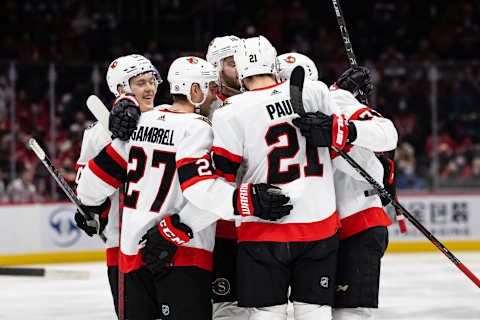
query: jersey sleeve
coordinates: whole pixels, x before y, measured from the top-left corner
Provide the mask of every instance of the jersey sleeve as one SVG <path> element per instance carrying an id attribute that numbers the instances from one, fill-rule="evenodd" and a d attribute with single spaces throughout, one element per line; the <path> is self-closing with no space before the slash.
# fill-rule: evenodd
<path id="1" fill-rule="evenodd" d="M 103 148 L 111 142 L 111 139 L 109 135 L 97 121 L 84 130 L 80 154 L 75 167 L 77 174 L 75 182 L 78 183 L 81 173 L 83 169 L 87 164 L 89 160 L 96 156 Z"/>
<path id="2" fill-rule="evenodd" d="M 315 112 L 319 111 L 325 114 L 330 115 L 335 114 L 340 117 L 342 116 L 341 110 L 331 96 L 328 88 L 323 82 L 319 81 L 315 81 L 305 80 L 303 92 L 303 97 L 304 107 L 306 112 Z"/>
<path id="3" fill-rule="evenodd" d="M 84 168 L 77 185 L 77 195 L 81 202 L 86 205 L 99 205 L 108 197 L 114 193 L 122 184 L 126 182 L 127 172 L 127 160 L 126 143 L 116 139 L 100 151 L 98 155 L 88 161 L 88 165 Z"/>
<path id="4" fill-rule="evenodd" d="M 340 89 L 334 89 L 330 92 L 332 97 L 348 121 L 352 121 L 356 127 L 357 133 L 357 137 L 353 143 L 354 145 L 366 148 L 375 152 L 382 152 L 392 150 L 396 148 L 398 140 L 398 134 L 392 122 L 388 119 L 384 118 L 376 111 L 362 104 L 348 91 Z"/>
<path id="5" fill-rule="evenodd" d="M 232 202 L 234 187 L 219 178 L 215 171 L 210 154 L 213 138 L 213 132 L 209 123 L 202 118 L 199 118 L 192 121 L 189 128 L 178 143 L 176 157 L 176 164 L 180 185 L 184 196 L 194 205 L 200 209 L 212 212 L 220 218 L 225 219 L 229 219 L 233 218 L 233 206 Z"/>
<path id="6" fill-rule="evenodd" d="M 213 139 L 212 154 L 217 174 L 229 182 L 235 184 L 237 174 L 243 160 L 243 143 L 240 134 L 240 130 L 236 130 L 237 127 L 227 112 L 222 111 L 217 112 L 214 116 L 213 125 L 214 141 Z M 231 108 L 235 106 L 230 106 L 227 108 Z"/>
<path id="7" fill-rule="evenodd" d="M 218 220 L 218 216 L 212 212 L 207 210 L 202 210 L 192 204 L 193 203 L 187 202 L 187 203 L 178 214 L 179 214 L 180 218 L 180 222 L 181 221 L 186 224 L 191 228 L 194 233 L 199 232 Z"/>

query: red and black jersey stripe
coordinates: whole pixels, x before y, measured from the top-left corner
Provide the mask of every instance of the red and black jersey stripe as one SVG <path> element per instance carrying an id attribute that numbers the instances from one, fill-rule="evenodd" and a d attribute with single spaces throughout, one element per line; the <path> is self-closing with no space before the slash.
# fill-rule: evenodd
<path id="1" fill-rule="evenodd" d="M 88 165 L 92 172 L 101 179 L 105 182 L 118 189 L 122 184 L 126 182 L 127 163 L 109 144 L 95 157 L 89 161 Z"/>
<path id="2" fill-rule="evenodd" d="M 200 158 L 185 158 L 177 161 L 176 163 L 180 185 L 183 192 L 187 188 L 200 181 L 208 179 L 215 179 L 218 177 L 215 173 L 215 170 L 212 164 L 211 160 L 210 155 L 206 155 Z"/>
<path id="3" fill-rule="evenodd" d="M 213 156 L 213 160 L 215 164 L 217 175 L 224 177 L 227 181 L 232 182 L 236 182 L 236 175 L 241 163 L 243 159 L 242 157 L 234 154 L 225 149 L 218 147 L 212 147 Z"/>
<path id="4" fill-rule="evenodd" d="M 357 120 L 370 120 L 375 116 L 379 117 L 383 117 L 382 115 L 375 110 L 369 107 L 365 107 L 359 109 L 349 117 L 348 121 Z"/>

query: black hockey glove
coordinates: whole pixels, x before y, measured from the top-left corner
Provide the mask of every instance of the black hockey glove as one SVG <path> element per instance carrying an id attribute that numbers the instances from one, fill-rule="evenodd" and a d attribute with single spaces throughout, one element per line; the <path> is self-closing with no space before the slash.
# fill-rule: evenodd
<path id="1" fill-rule="evenodd" d="M 81 207 L 84 212 L 91 215 L 94 219 L 87 218 L 82 215 L 78 209 L 75 214 L 74 218 L 78 228 L 83 230 L 87 235 L 91 237 L 96 234 L 101 234 L 105 228 L 108 222 L 108 215 L 110 208 L 110 199 L 107 198 L 101 205 L 95 206 L 90 206 L 82 205 Z M 98 224 L 99 225 L 98 232 L 97 229 Z"/>
<path id="2" fill-rule="evenodd" d="M 357 66 L 359 67 L 352 67 L 348 69 L 340 76 L 336 82 L 336 85 L 340 88 L 348 91 L 352 93 L 355 97 L 360 94 L 367 94 L 372 91 L 373 85 L 370 76 L 370 70 L 365 67 Z"/>
<path id="3" fill-rule="evenodd" d="M 395 163 L 392 159 L 384 154 L 380 154 L 382 155 L 378 155 L 378 158 L 382 164 L 384 169 L 383 184 L 386 191 L 391 194 L 394 199 L 396 196 L 396 176 L 397 172 Z M 390 200 L 386 197 L 380 196 L 383 206 L 389 205 Z"/>
<path id="4" fill-rule="evenodd" d="M 147 268 L 154 274 L 155 274 L 165 271 L 165 267 L 169 266 L 177 250 L 179 245 L 183 245 L 193 238 L 193 230 L 185 224 L 180 222 L 180 218 L 178 214 L 174 214 L 171 216 L 167 216 L 159 222 L 159 224 L 149 229 L 145 235 L 144 235 L 139 243 L 144 245 L 140 251 Z"/>
<path id="5" fill-rule="evenodd" d="M 306 138 L 308 143 L 315 147 L 330 147 L 332 146 L 341 149 L 348 143 L 352 143 L 356 138 L 357 135 L 355 126 L 353 122 L 346 122 L 343 117 L 341 118 L 334 114 L 332 115 L 327 115 L 321 112 L 314 113 L 307 113 L 305 117 L 293 118 L 292 123 L 300 129 L 302 135 Z"/>
<path id="6" fill-rule="evenodd" d="M 274 221 L 288 215 L 293 207 L 292 205 L 287 205 L 290 199 L 289 197 L 282 193 L 281 189 L 272 185 L 263 183 L 255 184 L 245 183 L 247 184 L 240 184 L 238 188 L 234 191 L 233 198 L 234 215 L 251 216 L 255 216 L 265 220 Z"/>
<path id="7" fill-rule="evenodd" d="M 118 98 L 115 101 L 109 117 L 109 129 L 112 133 L 112 138 L 118 138 L 121 140 L 125 141 L 129 140 L 131 135 L 136 128 L 137 123 L 141 113 L 139 104 L 135 96 L 131 95 L 123 95 Z"/>

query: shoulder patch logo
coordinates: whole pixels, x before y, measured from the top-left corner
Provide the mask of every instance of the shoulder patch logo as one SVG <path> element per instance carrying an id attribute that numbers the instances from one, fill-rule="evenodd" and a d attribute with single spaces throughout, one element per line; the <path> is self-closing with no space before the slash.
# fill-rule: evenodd
<path id="1" fill-rule="evenodd" d="M 290 63 L 294 63 L 296 62 L 296 58 L 293 56 L 290 55 L 285 58 L 285 62 Z"/>
<path id="2" fill-rule="evenodd" d="M 110 67 L 112 68 L 110 69 L 113 69 L 117 66 L 118 62 L 119 61 L 114 60 L 116 61 L 113 61 Z"/>
<path id="3" fill-rule="evenodd" d="M 194 57 L 191 57 L 187 59 L 189 63 L 193 64 L 197 64 L 198 63 L 198 59 Z"/>
<path id="4" fill-rule="evenodd" d="M 206 117 L 202 116 L 197 117 L 199 118 L 195 118 L 201 120 L 205 122 L 210 126 L 212 126 L 212 124 L 210 120 Z"/>

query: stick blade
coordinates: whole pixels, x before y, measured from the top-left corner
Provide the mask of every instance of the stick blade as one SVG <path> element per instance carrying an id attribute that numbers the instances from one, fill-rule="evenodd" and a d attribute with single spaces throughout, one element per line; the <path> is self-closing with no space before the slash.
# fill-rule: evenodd
<path id="1" fill-rule="evenodd" d="M 98 97 L 94 95 L 90 95 L 87 100 L 86 103 L 88 108 L 105 130 L 110 134 L 112 133 L 109 130 L 109 117 L 110 113 L 109 111 L 104 104 Z"/>
<path id="2" fill-rule="evenodd" d="M 40 160 L 44 160 L 46 158 L 46 154 L 45 153 L 38 143 L 34 138 L 30 138 L 29 141 L 29 145 L 30 147 L 34 152 Z"/>
<path id="3" fill-rule="evenodd" d="M 290 78 L 290 98 L 293 110 L 302 117 L 305 116 L 305 111 L 303 105 L 303 99 L 302 94 L 305 76 L 305 72 L 303 66 L 298 66 L 293 69 Z"/>

